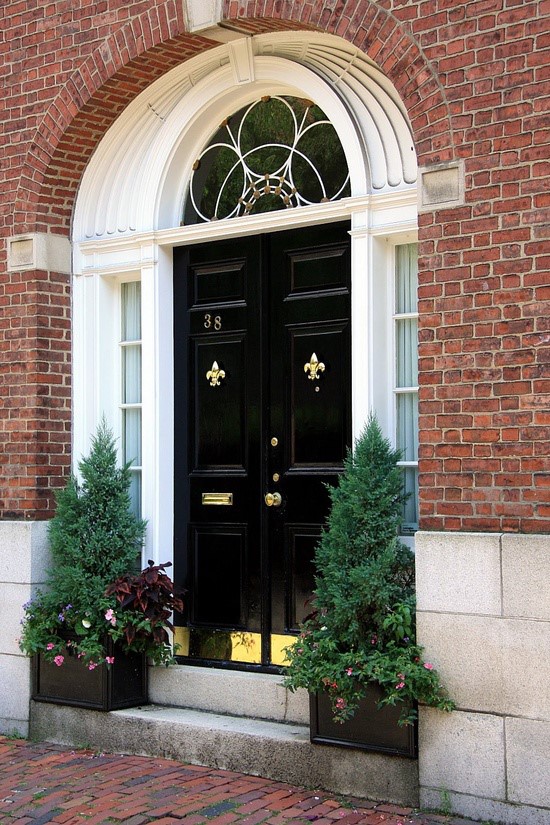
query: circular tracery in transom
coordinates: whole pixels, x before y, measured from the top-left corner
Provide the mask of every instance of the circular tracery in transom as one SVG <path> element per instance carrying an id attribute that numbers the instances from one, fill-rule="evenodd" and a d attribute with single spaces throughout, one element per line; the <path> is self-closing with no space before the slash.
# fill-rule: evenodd
<path id="1" fill-rule="evenodd" d="M 350 194 L 350 174 L 342 145 L 333 125 L 319 106 L 310 100 L 291 96 L 265 95 L 224 120 L 215 134 L 193 164 L 184 215 L 184 224 L 221 219 L 333 201 Z"/>

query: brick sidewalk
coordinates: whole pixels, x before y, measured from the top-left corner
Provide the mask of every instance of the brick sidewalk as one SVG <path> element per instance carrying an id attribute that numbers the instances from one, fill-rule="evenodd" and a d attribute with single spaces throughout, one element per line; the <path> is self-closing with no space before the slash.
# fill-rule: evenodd
<path id="1" fill-rule="evenodd" d="M 468 825 L 468 820 L 431 814 L 422 814 L 390 805 L 340 797 L 234 772 L 194 766 L 159 758 L 96 753 L 43 743 L 39 744 L 0 737 L 0 825 L 149 825 L 229 825 L 236 823 L 275 825 L 294 823 L 325 825 L 442 825 Z"/>

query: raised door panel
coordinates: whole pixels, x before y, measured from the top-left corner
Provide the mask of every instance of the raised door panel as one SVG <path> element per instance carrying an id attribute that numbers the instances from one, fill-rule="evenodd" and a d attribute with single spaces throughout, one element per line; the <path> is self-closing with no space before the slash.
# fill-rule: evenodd
<path id="1" fill-rule="evenodd" d="M 193 472 L 207 472 L 214 473 L 222 471 L 245 472 L 247 455 L 247 413 L 246 406 L 247 394 L 245 365 L 246 343 L 244 335 L 229 335 L 221 333 L 213 337 L 202 337 L 191 341 L 195 380 L 193 390 L 193 404 L 195 428 L 192 437 Z"/>
<path id="2" fill-rule="evenodd" d="M 193 594 L 191 622 L 196 625 L 211 626 L 221 628 L 244 628 L 247 613 L 246 606 L 247 533 L 245 525 L 227 525 L 205 526 L 191 525 L 191 540 L 193 555 Z"/>
<path id="3" fill-rule="evenodd" d="M 343 402 L 346 391 L 346 358 L 349 350 L 348 331 L 346 323 L 330 324 L 312 322 L 308 326 L 288 329 L 289 340 L 289 379 L 291 391 L 288 401 L 288 429 L 290 458 L 289 471 L 326 471 L 334 468 L 341 469 L 343 456 L 346 449 L 346 406 Z"/>

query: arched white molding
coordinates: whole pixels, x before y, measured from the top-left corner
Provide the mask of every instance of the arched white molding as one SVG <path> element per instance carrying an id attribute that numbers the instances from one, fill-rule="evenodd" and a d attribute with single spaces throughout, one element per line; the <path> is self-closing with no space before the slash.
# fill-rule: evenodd
<path id="1" fill-rule="evenodd" d="M 225 117 L 263 94 L 292 94 L 311 98 L 324 110 L 338 132 L 350 169 L 352 197 L 410 189 L 416 183 L 416 158 L 406 112 L 393 85 L 367 57 L 338 37 L 308 31 L 261 35 L 248 40 L 246 51 L 250 54 L 250 71 L 246 73 L 234 63 L 239 52 L 234 43 L 224 44 L 177 67 L 151 85 L 129 105 L 108 132 L 92 158 L 83 177 L 73 220 L 73 240 L 78 242 L 94 238 L 107 238 L 172 228 L 178 225 L 191 165 L 208 137 Z"/>
<path id="2" fill-rule="evenodd" d="M 177 225 L 183 209 L 183 202 L 193 162 L 205 144 L 205 136 L 213 134 L 223 119 L 248 104 L 266 94 L 307 96 L 319 104 L 339 134 L 348 163 L 352 195 L 363 194 L 367 186 L 366 159 L 356 130 L 350 127 L 350 116 L 341 100 L 329 89 L 324 81 L 309 69 L 280 58 L 268 57 L 255 57 L 255 81 L 235 88 L 232 70 L 228 68 L 221 69 L 216 75 L 207 77 L 175 108 L 170 120 L 173 131 L 181 130 L 180 125 L 182 119 L 189 113 L 188 126 L 176 145 L 173 133 L 169 140 L 175 148 L 165 168 L 165 173 L 159 189 L 159 198 L 155 220 L 156 226 L 163 227 Z M 210 96 L 210 101 L 204 104 L 206 90 Z"/>
<path id="3" fill-rule="evenodd" d="M 318 73 L 339 92 L 353 113 L 359 125 L 361 136 L 365 143 L 371 165 L 373 190 L 415 183 L 417 175 L 416 156 L 411 132 L 405 107 L 392 83 L 367 56 L 346 42 L 333 36 L 313 38 L 304 45 L 302 33 L 290 33 L 283 43 L 277 44 L 277 54 L 302 63 Z M 274 54 L 274 44 L 269 36 L 262 35 L 257 38 L 257 52 L 263 54 Z M 378 154 L 383 151 L 383 158 Z"/>

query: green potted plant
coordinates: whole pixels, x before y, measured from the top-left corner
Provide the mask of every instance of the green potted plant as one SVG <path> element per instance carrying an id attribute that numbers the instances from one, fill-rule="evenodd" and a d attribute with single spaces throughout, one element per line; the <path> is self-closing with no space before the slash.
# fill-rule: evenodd
<path id="1" fill-rule="evenodd" d="M 113 435 L 103 420 L 93 438 L 90 454 L 79 463 L 81 482 L 72 476 L 56 498 L 56 513 L 49 526 L 51 561 L 45 588 L 26 604 L 20 646 L 25 653 L 34 657 L 34 698 L 40 701 L 58 702 L 105 710 L 147 703 L 147 657 L 157 665 L 173 660 L 169 637 L 171 611 L 182 609 L 182 603 L 165 571 L 168 564 L 156 566 L 152 562 L 139 574 L 139 560 L 144 538 L 145 522 L 131 514 L 129 493 L 130 475 L 128 466 L 118 467 Z"/>
<path id="2" fill-rule="evenodd" d="M 376 419 L 371 416 L 353 451 L 348 453 L 338 487 L 330 488 L 331 506 L 330 514 L 315 552 L 315 585 L 313 611 L 303 624 L 297 641 L 287 649 L 288 666 L 284 682 L 291 691 L 305 687 L 311 695 L 312 741 L 335 742 L 414 756 L 415 752 L 415 726 L 417 701 L 447 711 L 454 707 L 444 690 L 434 666 L 427 661 L 415 638 L 414 554 L 398 538 L 405 499 L 398 454 L 383 436 Z"/>

